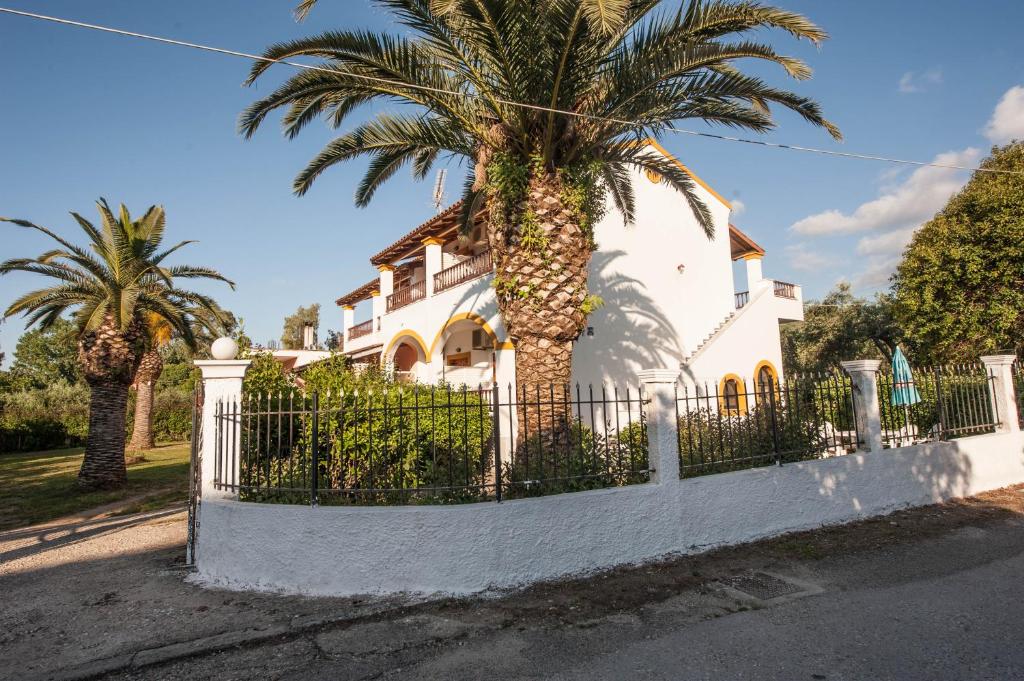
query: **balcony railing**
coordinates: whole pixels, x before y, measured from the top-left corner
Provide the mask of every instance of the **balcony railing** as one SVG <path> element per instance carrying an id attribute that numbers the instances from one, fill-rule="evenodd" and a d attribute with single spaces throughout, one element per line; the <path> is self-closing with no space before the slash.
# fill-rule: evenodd
<path id="1" fill-rule="evenodd" d="M 488 250 L 467 259 L 443 270 L 434 275 L 434 293 L 443 291 L 481 276 L 492 270 L 492 263 L 490 251 Z"/>
<path id="2" fill-rule="evenodd" d="M 740 309 L 746 305 L 749 301 L 750 296 L 749 291 L 744 291 L 735 293 L 735 309 Z"/>
<path id="3" fill-rule="evenodd" d="M 349 338 L 354 339 L 368 335 L 372 333 L 374 328 L 373 318 L 362 323 L 350 327 L 349 332 Z"/>
<path id="4" fill-rule="evenodd" d="M 792 299 L 796 299 L 795 284 L 779 281 L 774 281 L 774 296 Z"/>
<path id="5" fill-rule="evenodd" d="M 425 281 L 421 281 L 398 290 L 387 297 L 386 306 L 386 311 L 389 313 L 417 301 L 422 299 L 426 296 Z"/>

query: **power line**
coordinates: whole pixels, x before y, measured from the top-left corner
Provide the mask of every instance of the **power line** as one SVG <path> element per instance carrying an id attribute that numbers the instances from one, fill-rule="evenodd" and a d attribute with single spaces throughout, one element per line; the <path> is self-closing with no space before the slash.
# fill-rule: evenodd
<path id="1" fill-rule="evenodd" d="M 421 91 L 454 96 L 480 99 L 485 98 L 482 94 L 439 88 L 325 68 L 282 59 L 272 59 L 254 54 L 104 26 L 74 20 L 0 7 L 0 12 L 17 16 L 93 30 L 220 54 L 239 57 L 273 64 L 278 63 L 301 69 L 336 74 L 343 74 L 349 77 Z M 902 159 L 764 141 L 678 128 L 668 124 L 665 129 L 674 133 L 766 147 L 847 158 L 935 168 L 1017 175 L 1024 175 L 1024 172 Z M 632 121 L 577 112 L 497 98 L 489 98 L 495 102 L 503 105 L 597 121 L 636 126 Z"/>

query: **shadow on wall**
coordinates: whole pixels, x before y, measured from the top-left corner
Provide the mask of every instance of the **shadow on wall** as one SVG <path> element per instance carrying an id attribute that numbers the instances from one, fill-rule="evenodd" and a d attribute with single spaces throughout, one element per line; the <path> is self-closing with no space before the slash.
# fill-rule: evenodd
<path id="1" fill-rule="evenodd" d="M 816 483 L 818 496 L 833 502 L 833 513 L 847 517 L 851 509 L 856 513 L 872 514 L 884 510 L 938 502 L 975 493 L 978 483 L 970 458 L 962 449 L 959 441 L 929 443 L 877 453 L 838 457 L 836 461 L 847 461 L 846 467 L 813 465 L 805 467 Z"/>
<path id="2" fill-rule="evenodd" d="M 614 267 L 614 261 L 626 254 L 623 250 L 594 253 L 590 267 L 589 288 L 592 294 L 600 296 L 605 303 L 588 318 L 587 325 L 594 329 L 594 337 L 581 336 L 574 354 L 575 374 L 582 385 L 589 382 L 599 383 L 603 376 L 605 381 L 617 387 L 636 387 L 638 383 L 637 372 L 644 369 L 678 367 L 684 354 L 671 321 L 647 293 L 646 288 L 639 280 L 624 275 Z"/>

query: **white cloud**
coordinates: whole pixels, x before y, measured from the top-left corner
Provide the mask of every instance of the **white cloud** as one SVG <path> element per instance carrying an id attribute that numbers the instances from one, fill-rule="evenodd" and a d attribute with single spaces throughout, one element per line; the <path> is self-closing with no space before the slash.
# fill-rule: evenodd
<path id="1" fill-rule="evenodd" d="M 931 68 L 919 74 L 912 71 L 905 72 L 900 79 L 898 86 L 898 91 L 905 94 L 925 92 L 932 86 L 942 84 L 943 78 L 941 69 L 937 68 Z"/>
<path id="2" fill-rule="evenodd" d="M 860 238 L 857 247 L 857 253 L 861 255 L 875 256 L 882 255 L 901 255 L 918 227 L 900 229 L 874 236 Z"/>
<path id="3" fill-rule="evenodd" d="M 918 168 L 904 182 L 883 189 L 879 197 L 861 205 L 849 214 L 833 209 L 812 215 L 798 221 L 789 228 L 795 233 L 809 236 L 853 233 L 914 227 L 931 217 L 945 204 L 949 197 L 965 184 L 967 177 L 963 171 L 929 166 Z M 962 151 L 940 154 L 934 158 L 934 163 L 967 166 L 976 164 L 980 155 L 977 149 L 969 148 Z"/>
<path id="4" fill-rule="evenodd" d="M 806 243 L 798 243 L 785 247 L 785 253 L 791 268 L 798 271 L 809 272 L 816 272 L 835 264 L 835 259 L 819 251 L 810 249 Z"/>
<path id="5" fill-rule="evenodd" d="M 739 216 L 746 212 L 746 208 L 745 203 L 739 199 L 732 199 L 730 202 L 732 209 L 731 213 L 731 217 L 734 218 Z"/>
<path id="6" fill-rule="evenodd" d="M 891 275 L 895 272 L 900 261 L 900 257 L 877 257 L 868 259 L 865 267 L 853 280 L 852 285 L 855 291 L 861 291 L 867 289 L 878 289 L 886 287 L 890 280 Z"/>
<path id="7" fill-rule="evenodd" d="M 1024 86 L 1018 85 L 1009 89 L 1002 97 L 995 108 L 992 116 L 983 131 L 984 135 L 995 144 L 1004 144 L 1014 139 L 1024 139 Z"/>

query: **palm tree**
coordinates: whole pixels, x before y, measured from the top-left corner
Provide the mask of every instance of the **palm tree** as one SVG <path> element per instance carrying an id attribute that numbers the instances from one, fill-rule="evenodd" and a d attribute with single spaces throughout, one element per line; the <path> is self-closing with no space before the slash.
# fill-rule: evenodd
<path id="1" fill-rule="evenodd" d="M 16 271 L 36 273 L 57 281 L 52 286 L 27 293 L 16 300 L 4 312 L 4 318 L 22 312 L 28 317 L 27 326 L 49 327 L 70 310 L 80 332 L 78 358 L 91 391 L 89 429 L 84 459 L 78 475 L 79 485 L 89 488 L 110 488 L 125 485 L 125 424 L 127 395 L 147 346 L 145 318 L 150 314 L 167 323 L 181 338 L 194 343 L 194 310 L 212 313 L 219 308 L 208 296 L 173 286 L 176 278 L 209 278 L 235 285 L 213 269 L 186 265 L 166 266 L 162 263 L 170 255 L 192 241 L 184 241 L 161 251 L 166 218 L 162 207 L 151 206 L 142 218 L 134 221 L 123 204 L 116 218 L 105 200 L 97 202 L 102 224 L 100 230 L 77 213 L 71 213 L 88 238 L 88 249 L 74 244 L 51 230 L 22 219 L 0 218 L 4 221 L 41 232 L 56 241 L 59 246 L 34 258 L 16 258 L 0 263 L 0 275 Z"/>
<path id="2" fill-rule="evenodd" d="M 155 448 L 155 438 L 153 430 L 153 415 L 155 388 L 164 367 L 163 349 L 175 338 L 174 330 L 166 320 L 154 313 L 146 313 L 145 318 L 147 349 L 141 359 L 133 384 L 136 394 L 132 433 L 127 448 L 133 452 Z M 189 340 L 182 339 L 189 353 L 195 353 L 201 345 L 209 346 L 214 338 L 227 333 L 229 314 L 218 309 L 215 315 L 200 307 L 191 308 L 187 318 L 193 326 L 193 338 Z"/>
<path id="3" fill-rule="evenodd" d="M 318 116 L 337 129 L 359 105 L 383 100 L 412 106 L 409 113 L 380 112 L 327 144 L 293 182 L 299 196 L 330 166 L 364 155 L 370 157 L 368 171 L 356 190 L 355 204 L 365 207 L 379 186 L 406 164 L 421 179 L 443 153 L 466 161 L 472 170 L 465 184 L 461 211 L 463 230 L 485 213 L 488 239 L 496 269 L 494 283 L 500 312 L 515 346 L 518 384 L 567 384 L 571 375 L 571 345 L 583 329 L 587 312 L 600 302 L 587 293 L 588 262 L 595 247 L 592 228 L 603 215 L 608 194 L 628 223 L 635 213 L 630 170 L 649 170 L 684 196 L 704 231 L 712 235 L 711 217 L 688 173 L 641 142 L 662 136 L 676 121 L 692 119 L 761 133 L 774 127 L 769 106 L 781 105 L 840 139 L 839 129 L 825 119 L 815 101 L 774 86 L 739 69 L 738 60 L 752 59 L 775 63 L 796 80 L 810 78 L 808 65 L 745 36 L 760 29 L 778 29 L 818 45 L 828 35 L 804 16 L 749 0 L 690 0 L 675 10 L 658 9 L 661 0 L 377 0 L 409 33 L 394 35 L 342 30 L 273 45 L 263 53 L 270 61 L 305 55 L 323 60 L 317 69 L 301 71 L 241 114 L 240 131 L 249 138 L 272 111 L 282 108 L 284 133 L 292 138 Z M 248 82 L 253 83 L 273 64 L 262 61 L 253 65 Z M 296 11 L 303 16 L 317 0 L 305 0 Z"/>

